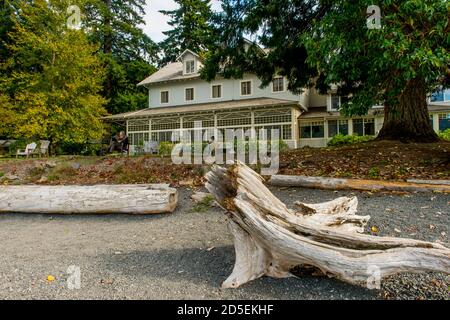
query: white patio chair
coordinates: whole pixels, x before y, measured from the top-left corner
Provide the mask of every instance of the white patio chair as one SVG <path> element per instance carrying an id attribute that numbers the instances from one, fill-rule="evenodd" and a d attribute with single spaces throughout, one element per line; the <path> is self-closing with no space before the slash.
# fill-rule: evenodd
<path id="1" fill-rule="evenodd" d="M 44 156 L 44 157 L 49 156 L 49 151 L 50 141 L 46 140 L 40 140 L 40 144 L 39 157 Z"/>
<path id="2" fill-rule="evenodd" d="M 16 158 L 18 158 L 18 156 L 26 156 L 27 158 L 34 153 L 35 149 L 36 149 L 37 145 L 35 142 L 31 142 L 33 143 L 28 144 L 25 149 L 18 149 L 16 153 Z"/>

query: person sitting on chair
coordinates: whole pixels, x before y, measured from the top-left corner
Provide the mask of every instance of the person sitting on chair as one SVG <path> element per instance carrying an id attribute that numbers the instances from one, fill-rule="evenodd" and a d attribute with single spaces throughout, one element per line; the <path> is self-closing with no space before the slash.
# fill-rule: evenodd
<path id="1" fill-rule="evenodd" d="M 118 138 L 118 142 L 120 145 L 120 151 L 127 154 L 129 146 L 129 141 L 128 137 L 123 130 L 119 134 Z"/>

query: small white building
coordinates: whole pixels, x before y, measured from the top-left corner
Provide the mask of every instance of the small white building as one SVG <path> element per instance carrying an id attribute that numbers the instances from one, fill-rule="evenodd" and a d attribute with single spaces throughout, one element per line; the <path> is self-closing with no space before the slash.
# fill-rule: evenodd
<path id="1" fill-rule="evenodd" d="M 269 87 L 261 88 L 261 83 L 255 75 L 247 74 L 241 79 L 220 79 L 210 82 L 201 79 L 199 72 L 202 67 L 202 60 L 200 56 L 187 49 L 175 62 L 169 64 L 138 84 L 149 89 L 149 107 L 138 111 L 108 116 L 106 120 L 125 122 L 131 146 L 135 146 L 147 141 L 171 141 L 174 131 L 193 131 L 195 121 L 201 121 L 204 130 L 247 129 L 279 129 L 280 136 L 292 149 L 307 146 L 323 148 L 336 133 L 366 135 L 376 135 L 381 130 L 383 122 L 383 106 L 372 107 L 366 116 L 349 118 L 341 116 L 339 110 L 343 98 L 330 95 L 320 95 L 313 89 L 305 89 L 300 96 L 287 91 L 287 79 L 276 75 Z M 430 119 L 436 132 L 450 127 L 450 91 L 432 95 L 429 106 Z"/>

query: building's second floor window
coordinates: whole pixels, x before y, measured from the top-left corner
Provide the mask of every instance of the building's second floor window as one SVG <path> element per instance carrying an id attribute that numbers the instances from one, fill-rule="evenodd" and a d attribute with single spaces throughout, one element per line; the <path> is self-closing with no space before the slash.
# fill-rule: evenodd
<path id="1" fill-rule="evenodd" d="M 340 96 L 332 96 L 331 99 L 331 110 L 339 110 L 340 106 Z"/>
<path id="2" fill-rule="evenodd" d="M 195 61 L 193 60 L 189 60 L 185 62 L 185 73 L 187 74 L 191 74 L 195 72 Z"/>
<path id="3" fill-rule="evenodd" d="M 284 78 L 282 77 L 275 77 L 272 84 L 273 86 L 273 92 L 284 92 Z"/>
<path id="4" fill-rule="evenodd" d="M 241 82 L 241 95 L 243 96 L 247 96 L 252 94 L 252 90 L 251 81 L 245 81 Z"/>
<path id="5" fill-rule="evenodd" d="M 222 86 L 220 85 L 213 85 L 212 88 L 212 98 L 221 98 L 222 96 Z"/>
<path id="6" fill-rule="evenodd" d="M 160 99 L 162 104 L 169 103 L 169 91 L 161 91 L 161 97 Z"/>
<path id="7" fill-rule="evenodd" d="M 194 99 L 194 88 L 187 88 L 185 91 L 185 100 L 188 101 L 193 101 Z"/>
<path id="8" fill-rule="evenodd" d="M 331 101 L 330 110 L 333 111 L 337 111 L 340 109 L 342 105 L 347 103 L 349 102 L 349 98 L 346 96 L 342 96 L 344 97 L 334 95 L 332 96 L 331 97 Z"/>

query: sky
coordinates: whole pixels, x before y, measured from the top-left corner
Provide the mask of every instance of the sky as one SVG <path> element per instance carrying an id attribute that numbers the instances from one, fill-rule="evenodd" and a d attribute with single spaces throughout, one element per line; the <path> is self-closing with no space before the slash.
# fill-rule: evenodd
<path id="1" fill-rule="evenodd" d="M 144 19 L 145 19 L 146 24 L 143 28 L 145 33 L 150 36 L 151 39 L 156 42 L 159 42 L 165 38 L 162 32 L 170 29 L 170 27 L 167 23 L 169 19 L 168 17 L 160 13 L 159 14 L 159 10 L 173 10 L 177 8 L 176 3 L 172 0 L 148 0 L 145 8 L 146 14 Z M 216 11 L 221 8 L 220 4 L 220 0 L 212 0 L 211 5 L 212 9 Z"/>

